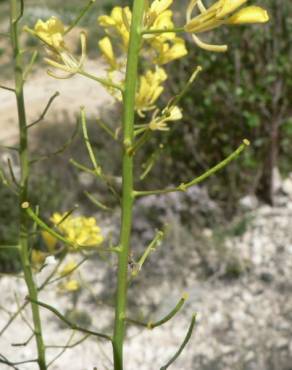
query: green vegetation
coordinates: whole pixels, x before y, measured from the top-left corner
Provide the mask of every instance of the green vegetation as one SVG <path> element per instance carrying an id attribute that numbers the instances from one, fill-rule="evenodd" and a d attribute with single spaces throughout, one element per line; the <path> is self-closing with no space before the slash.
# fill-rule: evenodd
<path id="1" fill-rule="evenodd" d="M 194 47 L 190 42 L 188 46 L 191 57 L 180 60 L 169 67 L 168 72 L 171 77 L 169 98 L 180 90 L 195 68 L 194 61 L 203 67 L 203 71 L 191 90 L 183 100 L 184 120 L 164 141 L 167 151 L 162 159 L 162 166 L 158 166 L 158 172 L 163 171 L 167 175 L 162 177 L 171 178 L 175 184 L 178 177 L 183 180 L 188 179 L 193 174 L 203 173 L 210 164 L 219 162 L 239 144 L 244 137 L 251 141 L 251 148 L 243 154 L 240 165 L 232 164 L 217 176 L 215 181 L 209 180 L 208 184 L 210 192 L 216 199 L 221 201 L 224 207 L 231 215 L 236 208 L 238 198 L 248 193 L 255 193 L 268 202 L 273 202 L 274 176 L 274 168 L 279 168 L 284 175 L 291 170 L 292 110 L 291 102 L 292 90 L 292 24 L 288 14 L 292 13 L 292 2 L 266 1 L 270 6 L 271 22 L 264 27 L 221 29 L 217 31 L 213 42 L 220 43 L 226 39 L 230 41 L 228 53 L 222 54 L 210 53 Z M 156 141 L 154 147 L 158 146 Z"/>

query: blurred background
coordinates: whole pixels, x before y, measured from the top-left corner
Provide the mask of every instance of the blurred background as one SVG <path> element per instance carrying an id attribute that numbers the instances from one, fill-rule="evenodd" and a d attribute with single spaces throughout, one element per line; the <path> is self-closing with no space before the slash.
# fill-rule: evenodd
<path id="1" fill-rule="evenodd" d="M 157 369 L 175 350 L 183 337 L 191 312 L 199 312 L 197 329 L 185 353 L 173 368 L 177 369 L 228 370 L 292 370 L 292 298 L 292 234 L 290 222 L 292 213 L 292 62 L 292 3 L 284 0 L 256 1 L 269 10 L 271 21 L 263 26 L 221 28 L 206 37 L 214 43 L 227 43 L 230 49 L 224 54 L 210 53 L 199 49 L 187 39 L 188 56 L 167 66 L 168 79 L 161 106 L 181 90 L 196 66 L 201 64 L 203 71 L 181 103 L 184 114 L 183 120 L 166 133 L 157 133 L 139 154 L 136 165 L 137 187 L 147 189 L 160 188 L 190 180 L 226 157 L 247 137 L 252 144 L 239 159 L 200 186 L 183 193 L 152 197 L 139 200 L 135 209 L 133 248 L 139 254 L 151 239 L 158 228 L 166 227 L 167 234 L 163 244 L 149 260 L 130 292 L 130 311 L 134 317 L 159 317 L 170 309 L 184 290 L 190 292 L 190 300 L 184 312 L 170 324 L 154 332 L 128 329 L 128 369 Z M 33 166 L 31 177 L 31 203 L 39 204 L 42 217 L 47 220 L 53 212 L 65 211 L 78 204 L 78 212 L 87 215 L 94 214 L 106 235 L 114 240 L 118 237 L 119 219 L 118 203 L 105 186 L 69 163 L 73 159 L 90 167 L 81 132 L 76 125 L 79 106 L 86 106 L 90 133 L 97 158 L 107 172 L 115 175 L 115 184 L 119 184 L 121 175 L 120 148 L 97 124 L 97 117 L 115 129 L 120 125 L 121 109 L 101 86 L 78 77 L 67 80 L 54 80 L 46 74 L 46 67 L 42 61 L 43 53 L 37 41 L 23 34 L 27 61 L 32 50 L 39 49 L 40 55 L 25 88 L 28 121 L 33 122 L 40 115 L 48 100 L 56 91 L 60 92 L 45 119 L 30 130 L 30 143 Z M 115 262 L 95 258 L 83 272 L 96 288 L 96 299 L 84 292 L 80 293 L 78 310 L 94 321 L 88 311 L 88 305 L 100 315 L 98 322 L 107 327 L 111 319 L 113 302 Z M 110 12 L 116 1 L 99 0 L 75 30 L 67 38 L 73 50 L 79 54 L 78 35 L 81 29 L 88 31 L 88 55 L 87 68 L 94 73 L 103 74 L 105 69 L 96 44 L 103 34 L 96 21 L 98 15 Z M 11 163 L 15 177 L 20 173 L 16 152 L 3 147 L 17 145 L 18 136 L 14 97 L 9 91 L 0 90 L 0 163 L 9 177 L 8 158 Z M 26 0 L 23 24 L 31 26 L 40 18 L 44 20 L 56 14 L 67 24 L 73 20 L 85 1 Z M 0 188 L 0 244 L 16 243 L 18 210 L 16 197 L 1 183 Z M 11 251 L 0 251 L 0 288 L 5 292 L 0 300 L 1 306 L 10 305 L 9 312 L 14 310 L 11 286 L 6 274 L 17 273 L 20 267 L 17 255 Z M 10 41 L 0 36 L 0 82 L 9 86 L 12 76 Z M 98 360 L 102 369 L 110 368 L 105 359 L 100 360 L 95 344 L 85 342 L 78 356 L 83 358 L 75 370 L 92 368 Z M 9 1 L 0 0 L 0 32 L 6 32 L 9 25 Z M 184 22 L 186 1 L 174 1 L 177 24 Z M 97 210 L 83 192 L 90 192 L 112 210 L 108 211 Z M 152 170 L 144 180 L 138 180 L 151 160 L 154 164 Z M 48 316 L 48 337 L 57 324 Z M 9 354 L 11 335 L 5 333 L 6 348 Z M 68 306 L 68 298 L 61 297 L 60 310 Z M 70 365 L 72 353 L 64 357 L 65 364 Z M 64 364 L 61 359 L 53 369 L 61 369 Z M 120 1 L 118 5 L 128 5 L 128 1 Z M 98 274 L 92 273 L 98 265 Z M 65 330 L 61 328 L 60 341 Z"/>

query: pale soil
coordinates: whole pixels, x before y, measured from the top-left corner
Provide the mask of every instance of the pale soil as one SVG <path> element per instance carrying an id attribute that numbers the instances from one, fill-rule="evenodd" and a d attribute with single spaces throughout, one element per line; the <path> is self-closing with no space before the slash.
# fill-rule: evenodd
<path id="1" fill-rule="evenodd" d="M 163 243 L 160 250 L 150 257 L 135 285 L 131 286 L 129 302 L 136 304 L 136 309 L 130 309 L 132 317 L 137 318 L 141 313 L 145 315 L 145 320 L 156 320 L 165 316 L 175 305 L 183 291 L 187 291 L 190 297 L 184 309 L 170 322 L 161 327 L 151 330 L 130 327 L 127 333 L 125 352 L 126 370 L 159 370 L 175 352 L 184 338 L 192 312 L 198 312 L 198 321 L 192 338 L 183 354 L 170 369 L 175 370 L 291 370 L 292 356 L 291 333 L 292 335 L 291 316 L 292 305 L 291 290 L 292 252 L 292 235 L 290 222 L 292 206 L 292 192 L 289 197 L 280 197 L 281 203 L 276 207 L 261 206 L 248 214 L 250 222 L 246 231 L 242 236 L 230 238 L 226 245 L 227 249 L 226 253 L 234 254 L 242 263 L 247 263 L 250 269 L 236 279 L 231 280 L 222 277 L 219 269 L 217 274 L 203 280 L 196 277 L 202 263 L 196 252 L 197 242 L 192 239 L 192 244 L 184 245 L 180 239 L 177 248 L 177 259 L 172 260 L 170 239 Z M 88 313 L 92 320 L 91 327 L 109 333 L 113 315 L 113 308 L 104 304 L 104 300 L 113 294 L 112 288 L 117 264 L 109 265 L 100 260 L 85 263 L 80 270 L 84 279 L 91 285 L 93 292 L 83 290 L 79 301 L 78 308 Z M 91 338 L 79 346 L 69 350 L 51 366 L 52 370 L 92 370 L 96 366 L 98 370 L 112 370 L 111 357 L 111 346 Z M 11 344 L 25 341 L 29 336 L 30 331 L 21 320 L 16 320 L 0 339 L 1 354 L 14 361 L 35 358 L 35 351 L 33 342 L 25 347 L 12 347 Z M 17 308 L 13 292 L 17 292 L 20 303 L 26 295 L 26 289 L 20 280 L 5 277 L 0 280 L 0 305 L 7 308 L 12 314 Z M 42 317 L 46 344 L 64 345 L 70 337 L 70 332 L 60 327 L 58 319 L 52 314 L 42 309 Z M 54 286 L 50 286 L 40 294 L 40 299 L 52 305 L 63 313 L 73 305 L 69 295 L 60 295 Z M 0 329 L 4 326 L 10 315 L 3 311 L 0 316 Z M 49 349 L 47 355 L 49 362 L 59 353 L 60 349 Z M 20 365 L 19 370 L 38 370 L 34 364 Z M 171 279 L 164 274 L 166 265 L 175 278 Z M 49 267 L 36 277 L 40 282 L 48 271 Z M 114 230 L 118 227 L 112 219 L 107 221 Z M 187 271 L 186 279 L 182 281 L 177 277 Z M 169 251 L 165 258 L 161 258 L 160 251 Z M 207 254 L 212 265 L 212 249 Z M 192 249 L 188 258 L 185 248 Z M 161 205 L 161 199 L 155 198 L 155 202 Z M 1 370 L 9 370 L 8 366 L 1 366 Z M 81 336 L 76 333 L 73 343 Z M 25 310 L 25 316 L 30 317 L 29 310 Z M 180 197 L 176 200 L 181 204 L 184 200 Z M 171 229 L 179 226 L 171 223 Z M 213 234 L 208 231 L 208 239 Z M 92 300 L 92 292 L 97 300 Z"/>
<path id="2" fill-rule="evenodd" d="M 45 118 L 39 125 L 48 124 L 62 118 L 64 113 L 68 114 L 68 118 L 73 118 L 78 113 L 80 106 L 85 106 L 87 115 L 90 116 L 97 116 L 101 106 L 105 107 L 112 103 L 112 99 L 103 87 L 96 82 L 85 78 L 81 76 L 76 76 L 69 79 L 57 80 L 47 75 L 45 70 L 38 70 L 27 82 L 25 86 L 25 98 L 27 110 L 27 119 L 28 123 L 37 119 L 44 109 L 50 97 L 57 91 L 61 94 L 55 99 Z M 17 114 L 14 94 L 12 92 L 0 89 L 0 145 L 13 145 L 17 139 L 18 132 L 17 123 Z M 100 61 L 93 61 L 89 60 L 86 65 L 86 70 L 100 76 L 104 76 L 104 67 Z M 1 84 L 12 87 L 10 81 L 1 81 Z M 31 130 L 32 136 L 35 129 Z M 71 120 L 74 124 L 74 119 Z"/>

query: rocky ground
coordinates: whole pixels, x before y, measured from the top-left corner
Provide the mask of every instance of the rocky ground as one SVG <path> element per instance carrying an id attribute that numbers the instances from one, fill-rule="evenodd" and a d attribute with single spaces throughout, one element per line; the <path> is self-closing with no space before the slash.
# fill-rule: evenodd
<path id="1" fill-rule="evenodd" d="M 177 349 L 184 337 L 193 312 L 197 312 L 198 318 L 194 334 L 185 351 L 172 367 L 173 369 L 228 370 L 291 370 L 292 362 L 291 324 L 292 320 L 291 276 L 292 272 L 292 233 L 290 225 L 292 210 L 291 180 L 287 179 L 283 184 L 277 205 L 273 208 L 253 203 L 254 209 L 246 210 L 241 219 L 247 220 L 244 230 L 236 236 L 227 236 L 219 242 L 215 230 L 205 227 L 201 233 L 204 237 L 186 241 L 183 228 L 179 225 L 184 208 L 191 204 L 198 209 L 206 193 L 197 189 L 186 194 L 181 194 L 165 198 L 157 197 L 137 204 L 137 212 L 143 215 L 136 219 L 135 239 L 138 234 L 147 239 L 142 232 L 153 225 L 146 222 L 145 207 L 152 203 L 152 212 L 159 212 L 160 219 L 168 222 L 171 230 L 170 235 L 156 253 L 152 255 L 130 292 L 130 314 L 134 317 L 141 317 L 154 320 L 161 317 L 174 306 L 184 291 L 188 292 L 190 297 L 183 310 L 170 322 L 152 331 L 131 326 L 127 332 L 126 357 L 126 370 L 158 370 Z M 112 294 L 116 264 L 112 261 L 104 262 L 95 258 L 83 265 L 80 272 L 84 281 L 91 283 L 93 288 L 89 292 L 85 287 L 78 300 L 77 310 L 85 312 L 92 321 L 91 325 L 106 331 L 113 315 L 112 302 L 109 298 Z M 112 369 L 110 357 L 111 348 L 101 340 L 89 339 L 76 347 L 68 350 L 52 365 L 52 369 L 92 370 L 95 365 L 99 370 Z M 29 330 L 21 320 L 16 320 L 0 339 L 1 353 L 14 361 L 35 357 L 32 343 L 24 347 L 11 347 L 12 343 L 25 341 L 29 335 Z M 17 308 L 13 292 L 17 292 L 21 304 L 26 293 L 22 282 L 18 279 L 3 277 L 0 281 L 1 305 L 13 313 Z M 51 313 L 42 309 L 46 344 L 64 344 L 70 338 L 70 334 Z M 72 298 L 57 293 L 51 286 L 41 293 L 40 299 L 51 304 L 63 313 L 72 306 Z M 117 215 L 104 222 L 103 229 L 108 231 L 115 228 Z M 49 361 L 58 354 L 60 349 L 48 349 Z M 3 312 L 0 319 L 1 328 L 10 315 Z M 19 369 L 36 369 L 34 365 L 19 365 Z M 44 270 L 37 278 L 41 281 L 48 272 Z M 72 342 L 77 341 L 81 334 L 76 333 Z M 210 200 L 206 207 L 215 211 Z M 210 249 L 201 253 L 202 244 Z M 30 316 L 27 309 L 25 316 Z M 1 366 L 5 370 L 10 367 Z M 179 246 L 173 247 L 179 241 Z"/>

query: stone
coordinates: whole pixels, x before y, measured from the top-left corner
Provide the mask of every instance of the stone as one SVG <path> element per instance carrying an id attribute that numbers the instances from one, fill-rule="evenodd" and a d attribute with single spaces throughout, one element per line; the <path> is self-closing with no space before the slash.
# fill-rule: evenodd
<path id="1" fill-rule="evenodd" d="M 282 185 L 282 189 L 285 194 L 289 196 L 289 198 L 292 198 L 292 176 L 290 173 L 289 177 L 284 180 Z"/>
<path id="2" fill-rule="evenodd" d="M 240 205 L 242 209 L 247 210 L 253 210 L 257 208 L 259 204 L 258 198 L 254 195 L 247 195 L 245 196 L 239 200 L 239 205 Z"/>

